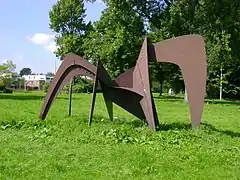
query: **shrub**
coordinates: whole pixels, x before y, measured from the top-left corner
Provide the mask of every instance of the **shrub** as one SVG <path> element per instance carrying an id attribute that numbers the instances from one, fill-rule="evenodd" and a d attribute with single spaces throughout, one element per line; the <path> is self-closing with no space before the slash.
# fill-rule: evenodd
<path id="1" fill-rule="evenodd" d="M 87 93 L 91 92 L 93 88 L 93 84 L 90 82 L 81 81 L 79 82 L 75 84 L 74 84 L 72 89 L 73 93 Z"/>
<path id="2" fill-rule="evenodd" d="M 9 94 L 13 93 L 13 90 L 11 89 L 4 88 L 3 90 L 1 87 L 0 92 L 1 93 L 9 93 Z"/>
<path id="3" fill-rule="evenodd" d="M 45 92 L 47 92 L 50 85 L 48 84 L 44 84 L 43 87 L 43 92 L 47 93 Z"/>

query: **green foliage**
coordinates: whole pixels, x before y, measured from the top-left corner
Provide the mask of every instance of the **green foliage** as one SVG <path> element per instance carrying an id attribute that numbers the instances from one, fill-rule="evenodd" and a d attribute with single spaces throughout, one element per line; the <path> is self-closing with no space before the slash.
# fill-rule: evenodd
<path id="1" fill-rule="evenodd" d="M 1 66 L 0 64 L 0 89 L 4 89 L 12 83 L 15 79 L 13 77 L 13 73 L 16 67 L 16 65 L 10 60 L 6 61 L 8 62 L 2 64 Z"/>
<path id="2" fill-rule="evenodd" d="M 86 25 L 84 21 L 85 13 L 84 4 L 82 0 L 59 0 L 56 4 L 55 3 L 49 13 L 50 23 L 50 27 L 56 34 L 56 38 L 55 40 L 58 48 L 57 49 L 55 53 L 57 57 L 61 58 L 62 60 L 64 55 L 70 52 L 83 56 L 83 50 L 81 44 L 83 43 L 83 39 L 86 35 L 89 28 L 91 28 L 91 23 L 87 24 Z"/>
<path id="3" fill-rule="evenodd" d="M 93 80 L 87 79 L 80 76 L 77 76 L 74 78 L 74 82 L 72 86 L 72 92 L 75 93 L 91 93 L 93 89 Z M 65 93 L 69 93 L 69 87 L 70 83 L 66 84 L 63 88 L 61 92 Z M 97 89 L 98 93 L 100 91 L 100 87 L 98 87 Z"/>
<path id="4" fill-rule="evenodd" d="M 227 1 L 209 0 L 186 0 L 176 1 L 166 0 L 162 1 L 154 0 L 149 1 L 141 0 L 125 0 L 120 2 L 116 0 L 102 0 L 107 5 L 99 21 L 95 22 L 93 27 L 90 28 L 89 34 L 81 39 L 83 41 L 77 41 L 78 38 L 68 38 L 66 34 L 63 39 L 58 40 L 64 42 L 66 49 L 82 48 L 80 55 L 84 55 L 87 59 L 95 64 L 100 59 L 104 64 L 110 74 L 114 77 L 134 66 L 136 61 L 145 32 L 148 32 L 148 36 L 151 42 L 156 42 L 177 36 L 188 34 L 199 34 L 203 36 L 206 44 L 208 73 L 207 80 L 207 93 L 209 97 L 217 98 L 219 94 L 220 84 L 220 69 L 222 69 L 223 74 L 223 98 L 240 98 L 239 66 L 240 62 L 240 32 L 239 28 L 240 20 L 240 1 L 231 0 Z M 151 80 L 153 84 L 159 83 L 160 93 L 167 90 L 162 88 L 164 83 L 168 84 L 175 92 L 181 92 L 184 88 L 183 81 L 180 69 L 176 66 L 164 63 L 159 64 L 154 63 L 150 65 Z M 59 16 L 52 15 L 52 19 L 55 19 L 56 24 L 52 23 L 55 28 L 55 32 L 60 31 L 61 27 L 69 27 L 70 25 L 67 20 L 70 16 Z M 78 18 L 81 19 L 83 11 L 79 11 L 77 16 L 75 12 L 71 14 L 73 25 L 78 24 Z M 60 14 L 69 14 L 69 8 L 77 12 L 71 5 L 72 1 L 68 9 Z M 58 14 L 55 12 L 61 12 L 56 6 L 53 14 Z M 65 7 L 62 0 L 58 7 Z M 89 2 L 93 2 L 96 0 L 85 0 Z M 83 25 L 76 28 L 81 30 Z M 63 54 L 69 51 L 62 51 Z M 61 28 L 66 32 L 66 28 Z"/>
<path id="5" fill-rule="evenodd" d="M 205 39 L 207 55 L 208 75 L 207 93 L 211 97 L 218 98 L 220 82 L 220 70 L 222 67 L 224 75 L 223 86 L 224 97 L 230 97 L 240 98 L 239 90 L 240 84 L 236 79 L 232 80 L 232 74 L 237 74 L 240 61 L 240 54 L 238 49 L 240 42 L 240 33 L 238 25 L 240 23 L 239 14 L 240 3 L 233 0 L 228 1 L 206 0 L 191 1 L 185 0 L 180 1 L 165 1 L 166 6 L 157 6 L 163 11 L 159 12 L 151 12 L 153 13 L 151 17 L 149 17 L 150 26 L 152 31 L 150 35 L 154 42 L 164 39 L 186 34 L 194 34 L 194 33 L 202 35 Z"/>
<path id="6" fill-rule="evenodd" d="M 93 83 L 88 81 L 86 81 L 82 80 L 78 82 L 73 85 L 73 93 L 91 93 L 93 89 Z"/>
<path id="7" fill-rule="evenodd" d="M 0 87 L 0 93 L 12 94 L 14 92 L 12 91 L 14 90 L 10 89 L 4 87 Z"/>
<path id="8" fill-rule="evenodd" d="M 21 78 L 23 75 L 30 75 L 32 72 L 33 71 L 29 68 L 25 68 L 21 69 L 19 74 Z"/>
<path id="9" fill-rule="evenodd" d="M 8 60 L 6 62 L 1 65 L 0 66 L 0 75 L 4 74 L 4 73 L 8 74 L 6 73 L 11 73 L 15 70 L 16 66 L 13 62 L 14 61 Z"/>
<path id="10" fill-rule="evenodd" d="M 54 77 L 54 73 L 52 72 L 47 72 L 46 75 L 53 77 Z"/>
<path id="11" fill-rule="evenodd" d="M 3 79 L 4 78 L 0 78 L 0 89 L 1 89 L 5 88 L 5 83 Z"/>
<path id="12" fill-rule="evenodd" d="M 46 83 L 42 86 L 43 92 L 47 93 L 48 91 L 49 86 L 50 88 L 50 84 Z"/>
<path id="13" fill-rule="evenodd" d="M 114 0 L 110 0 L 108 4 L 108 8 L 102 13 L 100 20 L 95 23 L 93 31 L 91 31 L 89 35 L 84 41 L 83 46 L 85 50 L 85 57 L 91 60 L 95 64 L 99 58 L 104 64 L 109 73 L 114 77 L 124 72 L 135 65 L 141 46 L 143 40 L 144 30 L 144 26 L 143 21 L 141 17 L 135 13 L 129 4 L 126 0 L 120 1 Z"/>
<path id="14" fill-rule="evenodd" d="M 18 84 L 20 88 L 24 88 L 25 83 L 25 79 L 23 78 L 18 78 L 16 84 Z"/>
<path id="15" fill-rule="evenodd" d="M 80 76 L 76 76 L 78 77 L 75 77 L 74 83 L 72 89 L 73 87 L 72 92 L 75 93 L 91 93 L 93 89 L 93 81 L 88 79 L 86 79 Z"/>

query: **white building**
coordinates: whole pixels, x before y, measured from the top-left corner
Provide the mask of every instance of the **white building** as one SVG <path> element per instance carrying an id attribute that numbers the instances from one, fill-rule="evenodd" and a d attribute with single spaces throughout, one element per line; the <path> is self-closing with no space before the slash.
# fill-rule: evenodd
<path id="1" fill-rule="evenodd" d="M 40 88 L 40 84 L 41 82 L 45 83 L 49 83 L 49 85 L 52 81 L 53 77 L 49 75 L 43 74 L 33 74 L 31 75 L 23 75 L 22 77 L 24 78 L 25 82 L 25 87 L 28 88 L 28 87 L 33 88 Z"/>

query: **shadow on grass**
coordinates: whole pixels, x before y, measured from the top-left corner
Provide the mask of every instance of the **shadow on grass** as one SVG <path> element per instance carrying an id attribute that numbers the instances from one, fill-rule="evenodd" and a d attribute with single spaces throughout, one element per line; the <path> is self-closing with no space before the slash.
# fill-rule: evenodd
<path id="1" fill-rule="evenodd" d="M 0 94 L 0 100 L 3 99 L 18 100 L 44 100 L 45 96 L 46 95 L 42 95 L 26 94 L 22 95 L 6 94 Z M 65 97 L 57 96 L 57 99 L 68 99 L 68 97 Z M 73 101 L 75 99 L 78 99 L 73 97 L 72 96 Z"/>
<path id="2" fill-rule="evenodd" d="M 166 123 L 162 124 L 160 122 L 159 128 L 158 126 L 157 131 L 162 131 L 177 130 L 188 130 L 192 128 L 191 124 L 176 122 L 175 123 L 165 124 Z"/>
<path id="3" fill-rule="evenodd" d="M 217 100 L 205 99 L 205 103 L 214 104 L 225 104 L 236 105 L 240 105 L 240 101 L 222 100 Z M 169 101 L 169 102 L 174 101 L 184 101 L 184 97 L 178 96 L 154 96 L 154 99 L 158 100 Z"/>
<path id="4" fill-rule="evenodd" d="M 187 123 L 176 122 L 172 123 L 160 123 L 160 125 L 157 129 L 158 132 L 164 131 L 175 130 L 188 130 L 192 129 L 192 125 L 191 123 Z M 230 130 L 220 130 L 218 129 L 214 126 L 210 124 L 202 122 L 201 125 L 200 129 L 202 129 L 202 131 L 209 132 L 209 131 L 221 133 L 221 134 L 233 137 L 240 137 L 240 133 L 238 132 L 234 132 Z M 135 128 L 143 127 L 147 127 L 148 125 L 145 121 L 137 119 L 135 119 L 131 121 L 127 121 L 126 119 L 122 118 L 118 119 L 114 119 L 113 122 L 113 123 L 119 125 L 124 125 L 131 126 Z M 93 118 L 93 123 L 109 123 L 110 120 L 105 121 L 106 117 L 102 116 L 95 116 L 94 120 Z"/>
<path id="5" fill-rule="evenodd" d="M 213 100 L 205 100 L 205 103 L 214 104 L 229 104 L 232 105 L 230 104 L 235 105 L 240 105 L 240 101 L 227 101 Z"/>
<path id="6" fill-rule="evenodd" d="M 192 129 L 192 125 L 191 124 L 176 122 L 178 123 L 164 124 L 160 124 L 160 126 L 157 130 L 157 131 L 161 131 L 176 130 L 183 130 L 181 129 L 187 130 Z M 232 130 L 220 130 L 213 126 L 213 125 L 207 123 L 203 123 L 202 121 L 200 129 L 201 127 L 201 129 L 211 131 L 216 132 L 233 137 L 240 137 L 240 133 L 231 131 Z"/>
<path id="7" fill-rule="evenodd" d="M 117 125 L 124 125 L 131 126 L 135 128 L 140 127 L 147 126 L 147 123 L 144 121 L 139 119 L 135 119 L 131 121 L 130 121 L 125 118 L 113 118 L 113 121 L 110 120 L 108 116 L 96 115 L 94 115 L 92 121 L 92 123 L 103 123 L 107 124 L 107 123 L 111 122 Z"/>
<path id="8" fill-rule="evenodd" d="M 160 126 L 156 130 L 162 132 L 160 131 L 178 130 L 188 130 L 192 129 L 192 125 L 193 124 L 189 123 L 173 122 L 175 123 L 163 124 L 160 123 Z M 211 131 L 220 133 L 228 136 L 235 137 L 240 137 L 240 133 L 238 132 L 234 132 L 230 130 L 220 130 L 218 129 L 214 126 L 210 124 L 206 123 L 201 123 L 201 127 L 200 128 L 204 131 Z M 123 119 L 113 122 L 119 124 L 124 124 L 132 126 L 135 128 L 141 127 L 148 126 L 146 122 L 141 120 L 136 120 L 138 119 L 128 122 L 127 122 Z"/>
<path id="9" fill-rule="evenodd" d="M 12 94 L 0 94 L 0 99 L 4 99 L 19 100 L 44 100 L 45 96 L 45 95 L 28 94 L 27 93 L 22 95 L 16 94 L 18 95 Z M 154 96 L 154 99 L 159 100 L 172 102 L 170 101 L 183 101 L 184 97 L 176 96 Z M 214 104 L 225 104 L 236 105 L 240 105 L 240 101 L 230 101 L 224 100 L 226 101 L 214 100 L 207 99 L 206 98 L 205 103 Z M 63 97 L 58 95 L 57 98 L 58 99 L 68 99 L 68 97 Z M 80 99 L 82 98 L 76 97 L 72 97 L 73 100 Z"/>
<path id="10" fill-rule="evenodd" d="M 202 125 L 206 128 L 211 130 L 215 132 L 219 132 L 219 133 L 227 135 L 233 137 L 240 137 L 240 133 L 238 132 L 234 132 L 230 130 L 220 130 L 213 126 L 213 125 L 207 123 L 203 123 L 202 121 L 201 125 Z"/>
<path id="11" fill-rule="evenodd" d="M 154 96 L 153 95 L 154 99 L 165 100 L 176 100 L 174 101 L 179 100 L 183 100 L 184 98 L 185 97 L 177 96 Z"/>

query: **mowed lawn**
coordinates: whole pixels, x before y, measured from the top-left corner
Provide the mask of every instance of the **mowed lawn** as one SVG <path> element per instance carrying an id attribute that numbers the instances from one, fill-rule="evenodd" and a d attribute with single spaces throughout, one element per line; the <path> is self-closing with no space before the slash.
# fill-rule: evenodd
<path id="1" fill-rule="evenodd" d="M 54 103 L 45 121 L 38 120 L 39 115 L 44 96 L 44 93 L 16 93 L 9 95 L 0 95 L 0 179 L 69 179 L 168 179 L 214 179 L 240 179 L 240 103 L 234 103 L 224 101 L 206 102 L 200 130 L 193 130 L 190 125 L 188 105 L 183 103 L 183 99 L 165 98 L 155 98 L 156 105 L 161 126 L 157 133 L 153 133 L 143 121 L 139 120 L 117 106 L 114 106 L 114 122 L 109 120 L 106 108 L 101 93 L 97 97 L 92 126 L 88 128 L 88 117 L 91 100 L 91 94 L 73 94 L 73 105 L 72 116 L 68 118 L 68 95 L 59 95 Z"/>

